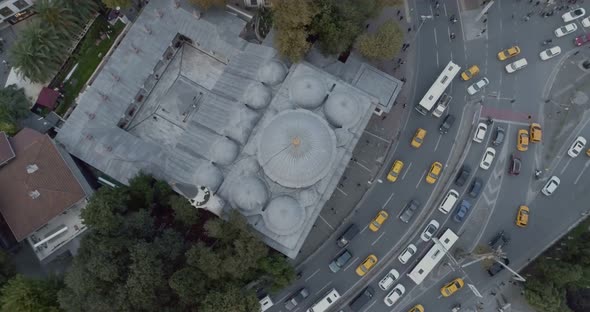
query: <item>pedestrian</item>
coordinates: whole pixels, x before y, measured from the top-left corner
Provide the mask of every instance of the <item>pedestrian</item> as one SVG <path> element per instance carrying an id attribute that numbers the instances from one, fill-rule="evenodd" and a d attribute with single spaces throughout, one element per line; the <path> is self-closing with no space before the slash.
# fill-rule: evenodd
<path id="1" fill-rule="evenodd" d="M 410 27 L 407 29 L 408 33 L 411 32 L 412 28 Z"/>
<path id="2" fill-rule="evenodd" d="M 397 61 L 398 64 L 400 64 L 402 60 L 400 57 Z"/>
<path id="3" fill-rule="evenodd" d="M 407 103 L 405 103 L 401 106 L 405 109 L 407 105 L 405 104 Z"/>
<path id="4" fill-rule="evenodd" d="M 483 23 L 486 23 L 487 22 L 487 18 L 483 20 Z"/>
<path id="5" fill-rule="evenodd" d="M 385 115 L 383 115 L 381 119 L 384 120 L 385 120 L 387 116 Z"/>
<path id="6" fill-rule="evenodd" d="M 406 82 L 406 78 L 404 76 L 403 78 L 402 76 L 401 81 L 405 83 Z"/>
<path id="7" fill-rule="evenodd" d="M 399 16 L 401 12 L 400 10 L 397 10 L 397 16 Z"/>
<path id="8" fill-rule="evenodd" d="M 455 33 L 451 33 L 450 35 L 450 39 L 452 40 L 455 39 L 456 36 Z"/>
<path id="9" fill-rule="evenodd" d="M 404 18 L 401 14 L 399 18 L 400 21 L 404 19 L 402 18 Z"/>

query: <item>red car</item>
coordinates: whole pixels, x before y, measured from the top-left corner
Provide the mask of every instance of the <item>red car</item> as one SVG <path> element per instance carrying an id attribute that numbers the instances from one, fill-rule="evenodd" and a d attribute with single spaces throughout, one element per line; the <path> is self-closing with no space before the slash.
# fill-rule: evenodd
<path id="1" fill-rule="evenodd" d="M 575 38 L 574 42 L 576 46 L 581 46 L 589 42 L 590 42 L 590 34 L 584 34 Z"/>

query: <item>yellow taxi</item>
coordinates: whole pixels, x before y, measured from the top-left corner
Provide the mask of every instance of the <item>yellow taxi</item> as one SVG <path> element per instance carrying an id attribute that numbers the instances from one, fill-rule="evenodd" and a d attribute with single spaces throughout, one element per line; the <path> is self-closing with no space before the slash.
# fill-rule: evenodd
<path id="1" fill-rule="evenodd" d="M 426 176 L 426 182 L 430 184 L 434 184 L 437 180 L 441 172 L 443 167 L 441 163 L 439 162 L 434 162 L 431 167 L 430 170 Z"/>
<path id="2" fill-rule="evenodd" d="M 411 142 L 411 146 L 415 148 L 420 148 L 420 147 L 422 144 L 427 133 L 426 129 L 418 128 Z"/>
<path id="3" fill-rule="evenodd" d="M 417 305 L 411 308 L 408 312 L 424 312 L 424 307 L 420 304 Z"/>
<path id="4" fill-rule="evenodd" d="M 540 124 L 536 123 L 532 123 L 530 126 L 530 142 L 532 143 L 536 143 L 541 142 L 542 136 L 542 130 Z"/>
<path id="5" fill-rule="evenodd" d="M 383 210 L 381 210 L 377 215 L 371 222 L 369 226 L 370 230 L 374 232 L 377 232 L 380 228 L 383 223 L 387 220 L 388 216 L 389 216 L 387 212 Z"/>
<path id="6" fill-rule="evenodd" d="M 404 166 L 404 164 L 402 161 L 398 160 L 396 160 L 392 166 L 392 167 L 388 175 L 387 176 L 387 180 L 390 182 L 394 182 L 396 181 Z"/>
<path id="7" fill-rule="evenodd" d="M 464 81 L 468 81 L 469 80 L 479 73 L 480 70 L 478 66 L 476 65 L 472 65 L 472 66 L 468 68 L 468 69 L 461 73 L 461 76 Z"/>
<path id="8" fill-rule="evenodd" d="M 363 276 L 368 272 L 375 266 L 378 261 L 377 257 L 375 255 L 371 254 L 357 267 L 356 271 L 357 275 L 362 276 Z"/>
<path id="9" fill-rule="evenodd" d="M 456 278 L 441 288 L 441 292 L 442 296 L 447 297 L 451 296 L 453 294 L 464 286 L 464 282 L 462 278 Z"/>
<path id="10" fill-rule="evenodd" d="M 586 152 L 587 156 L 589 156 L 590 158 L 590 150 L 589 148 Z"/>
<path id="11" fill-rule="evenodd" d="M 498 59 L 502 61 L 520 54 L 521 51 L 519 47 L 518 46 L 514 46 L 499 52 L 498 55 Z"/>
<path id="12" fill-rule="evenodd" d="M 523 152 L 528 150 L 529 138 L 528 131 L 525 129 L 519 129 L 518 131 L 517 144 L 517 150 L 521 151 Z"/>
<path id="13" fill-rule="evenodd" d="M 520 227 L 526 227 L 528 223 L 529 215 L 529 209 L 527 206 L 523 205 L 521 205 L 518 210 L 516 221 L 516 225 Z"/>

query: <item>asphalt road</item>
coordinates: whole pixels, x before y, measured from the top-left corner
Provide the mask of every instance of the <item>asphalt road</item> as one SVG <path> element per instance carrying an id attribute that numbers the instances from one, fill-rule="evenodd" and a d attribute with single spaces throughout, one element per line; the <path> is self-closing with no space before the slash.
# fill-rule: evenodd
<path id="1" fill-rule="evenodd" d="M 412 113 L 403 129 L 401 143 L 388 157 L 390 165 L 395 158 L 404 161 L 405 167 L 399 180 L 393 184 L 385 182 L 374 186 L 356 213 L 354 221 L 363 231 L 346 247 L 354 256 L 340 272 L 333 273 L 327 268 L 331 260 L 342 251 L 334 242 L 327 242 L 317 254 L 302 267 L 302 278 L 273 298 L 276 305 L 268 311 L 286 311 L 283 301 L 300 287 L 307 287 L 311 296 L 293 311 L 304 311 L 331 288 L 336 288 L 343 297 L 340 306 L 348 302 L 366 285 L 371 285 L 376 291 L 375 298 L 361 311 L 405 311 L 418 302 L 423 304 L 427 311 L 444 311 L 457 302 L 475 302 L 474 296 L 465 288 L 449 299 L 440 299 L 440 285 L 464 274 L 441 265 L 419 288 L 404 275 L 434 243 L 421 241 L 419 237 L 424 225 L 432 219 L 438 220 L 442 230 L 449 227 L 461 235 L 458 245 L 469 247 L 489 241 L 498 231 L 505 230 L 513 239 L 504 249 L 511 261 L 511 266 L 520 269 L 529 258 L 537 254 L 578 219 L 585 208 L 578 199 L 586 196 L 583 191 L 588 178 L 580 172 L 590 166 L 590 161 L 584 154 L 573 160 L 566 156 L 557 160 L 551 170 L 562 179 L 562 185 L 550 199 L 538 193 L 543 183 L 533 179 L 533 171 L 539 167 L 542 153 L 542 144 L 532 144 L 527 152 L 517 152 L 523 163 L 522 173 L 515 177 L 506 175 L 509 155 L 516 152 L 516 131 L 534 121 L 542 123 L 543 92 L 554 68 L 574 47 L 572 41 L 575 33 L 558 39 L 553 36 L 553 30 L 563 24 L 559 15 L 563 12 L 547 18 L 533 17 L 527 23 L 518 18 L 532 9 L 527 1 L 499 1 L 490 9 L 487 19 L 487 31 L 477 39 L 462 30 L 467 27 L 471 30 L 480 26 L 462 17 L 459 23 L 449 24 L 449 16 L 459 12 L 459 2 L 446 0 L 440 7 L 440 16 L 422 22 L 418 19 L 419 36 L 416 42 L 418 58 L 414 97 L 408 103 L 417 103 L 450 59 L 465 68 L 473 64 L 480 65 L 481 72 L 475 81 L 484 76 L 490 80 L 490 85 L 477 96 L 467 96 L 466 89 L 471 82 L 463 82 L 457 77 L 448 91 L 453 97 L 449 112 L 460 119 L 448 134 L 440 135 L 437 130 L 441 120 Z M 440 195 L 448 190 L 439 182 L 430 186 L 423 179 L 432 162 L 439 161 L 446 165 L 458 145 L 458 137 L 473 133 L 459 133 L 458 128 L 466 132 L 473 116 L 465 113 L 468 107 L 482 101 L 481 118 L 489 115 L 496 120 L 494 126 L 501 125 L 508 129 L 506 142 L 499 148 L 492 167 L 487 171 L 477 168 L 490 139 L 491 130 L 482 144 L 470 143 L 464 162 L 472 168 L 471 179 L 478 175 L 485 183 L 484 192 L 472 203 L 476 204 L 465 223 L 459 224 L 449 219 L 452 214 L 444 215 L 436 209 Z M 399 281 L 406 287 L 406 295 L 391 309 L 382 302 L 386 292 L 380 290 L 376 284 L 391 267 L 403 274 Z M 508 271 L 503 272 L 492 279 L 478 263 L 465 269 L 472 283 L 483 293 L 509 277 Z M 507 74 L 503 68 L 511 61 L 499 62 L 495 53 L 516 44 L 522 48 L 521 57 L 526 57 L 529 63 L 527 67 L 513 74 Z M 562 47 L 562 55 L 550 61 L 540 61 L 538 54 L 544 47 L 540 43 L 549 38 Z M 398 217 L 405 204 L 412 199 L 422 202 L 422 206 L 409 224 L 402 223 Z M 519 204 L 527 204 L 531 209 L 531 220 L 528 228 L 520 229 L 513 224 Z M 355 269 L 370 253 L 380 258 L 377 266 L 363 278 L 356 275 Z M 418 0 L 410 4 L 414 16 L 435 15 L 432 1 Z M 377 233 L 368 230 L 367 225 L 380 209 L 388 211 L 390 216 Z M 418 247 L 418 253 L 404 266 L 396 260 L 400 252 L 410 241 Z M 418 126 L 429 131 L 421 149 L 414 149 L 408 144 Z M 470 182 L 461 188 L 453 187 L 463 195 Z M 590 129 L 587 125 L 581 132 L 590 138 Z M 579 21 L 577 35 L 585 31 Z M 449 37 L 451 31 L 458 35 L 453 41 Z M 443 174 L 456 169 L 445 167 Z M 576 199 L 572 203 L 572 191 Z"/>

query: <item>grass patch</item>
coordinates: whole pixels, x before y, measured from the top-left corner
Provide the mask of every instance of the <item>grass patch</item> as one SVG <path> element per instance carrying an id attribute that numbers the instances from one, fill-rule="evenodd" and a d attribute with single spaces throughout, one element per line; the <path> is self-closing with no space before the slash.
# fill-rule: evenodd
<path id="1" fill-rule="evenodd" d="M 85 36 L 79 44 L 79 47 L 68 60 L 62 71 L 58 74 L 56 79 L 57 85 L 60 85 L 68 74 L 77 63 L 77 68 L 68 80 L 64 84 L 64 98 L 62 102 L 56 109 L 56 113 L 62 116 L 72 105 L 83 87 L 97 67 L 106 53 L 110 48 L 119 34 L 124 29 L 125 24 L 119 21 L 112 27 L 105 19 L 102 15 L 97 17 L 93 24 Z M 109 34 L 106 36 L 100 34 L 102 34 Z"/>
<path id="2" fill-rule="evenodd" d="M 378 0 L 377 2 L 379 6 L 379 7 L 383 8 L 384 7 L 395 7 L 400 6 L 404 4 L 404 0 Z"/>

